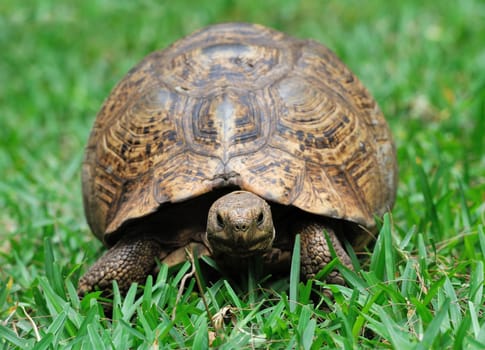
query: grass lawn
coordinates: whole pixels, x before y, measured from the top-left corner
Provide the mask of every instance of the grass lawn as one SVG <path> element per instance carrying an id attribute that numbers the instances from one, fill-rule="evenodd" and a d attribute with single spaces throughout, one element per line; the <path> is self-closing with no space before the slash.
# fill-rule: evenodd
<path id="1" fill-rule="evenodd" d="M 485 349 L 485 304 L 484 289 L 485 228 L 485 4 L 482 0 L 434 1 L 282 0 L 125 1 L 118 0 L 66 2 L 51 0 L 3 0 L 0 4 L 0 348 L 55 349 L 207 348 L 209 341 L 222 349 L 246 348 L 303 349 L 335 348 L 454 349 Z M 335 299 L 309 297 L 312 289 L 318 290 L 319 282 L 302 284 L 293 276 L 260 289 L 258 280 L 249 276 L 245 287 L 221 280 L 204 288 L 207 312 L 194 278 L 187 279 L 182 295 L 176 295 L 190 264 L 177 271 L 162 270 L 156 279 L 149 279 L 141 296 L 132 288 L 125 299 L 115 295 L 112 319 L 107 319 L 94 296 L 79 300 L 75 291 L 78 278 L 103 251 L 101 244 L 89 233 L 82 209 L 80 175 L 83 149 L 97 111 L 115 83 L 144 56 L 207 24 L 232 20 L 258 22 L 296 36 L 314 38 L 331 48 L 357 74 L 377 99 L 392 128 L 397 145 L 400 176 L 397 202 L 391 216 L 386 216 L 376 245 L 355 273 L 345 272 L 349 287 L 329 286 Z"/>

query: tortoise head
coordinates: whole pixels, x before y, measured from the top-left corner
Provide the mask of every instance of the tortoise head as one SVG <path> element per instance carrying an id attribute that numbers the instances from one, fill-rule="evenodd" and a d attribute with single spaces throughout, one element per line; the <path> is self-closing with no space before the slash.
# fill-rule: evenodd
<path id="1" fill-rule="evenodd" d="M 220 198 L 214 202 L 209 210 L 207 223 L 206 238 L 215 256 L 223 254 L 239 257 L 245 257 L 267 251 L 271 248 L 275 234 L 270 207 L 268 203 L 258 196 L 252 193 L 244 191 L 234 191 Z"/>

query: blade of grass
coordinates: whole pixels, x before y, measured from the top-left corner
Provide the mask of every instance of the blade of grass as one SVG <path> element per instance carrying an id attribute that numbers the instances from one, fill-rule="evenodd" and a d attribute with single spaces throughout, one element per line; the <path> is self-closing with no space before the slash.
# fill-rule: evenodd
<path id="1" fill-rule="evenodd" d="M 39 289 L 45 297 L 46 305 L 48 307 L 50 314 L 54 316 L 59 314 L 64 308 L 66 301 L 61 298 L 54 290 L 50 282 L 43 278 L 39 279 Z"/>
<path id="2" fill-rule="evenodd" d="M 458 184 L 458 192 L 460 196 L 461 211 L 464 228 L 466 231 L 470 231 L 471 225 L 473 221 L 467 202 L 466 196 L 462 179 L 458 176 L 455 180 Z"/>
<path id="3" fill-rule="evenodd" d="M 370 262 L 369 271 L 371 271 L 379 280 L 383 280 L 386 267 L 385 268 L 384 245 L 384 241 L 383 243 L 384 237 L 379 235 L 375 243 L 371 257 Z"/>
<path id="4" fill-rule="evenodd" d="M 28 340 L 23 339 L 19 337 L 16 333 L 4 326 L 0 324 L 0 336 L 4 339 L 17 347 L 21 349 L 27 349 L 32 348 L 32 347 L 34 343 L 34 339 L 32 338 Z"/>
<path id="5" fill-rule="evenodd" d="M 76 310 L 81 308 L 81 301 L 77 293 L 76 289 L 70 279 L 67 279 L 66 282 L 67 295 L 66 295 L 71 304 L 73 309 L 77 309 Z"/>
<path id="6" fill-rule="evenodd" d="M 361 332 L 366 318 L 365 317 L 369 312 L 379 298 L 383 291 L 379 291 L 375 293 L 370 295 L 369 295 L 368 299 L 364 306 L 357 317 L 352 328 L 352 334 L 354 338 L 358 337 L 358 336 Z"/>
<path id="7" fill-rule="evenodd" d="M 446 282 L 446 278 L 444 275 L 443 277 L 436 281 L 431 284 L 431 286 L 427 292 L 425 297 L 423 300 L 423 305 L 429 305 L 436 296 L 438 292 L 442 289 L 443 286 Z"/>
<path id="8" fill-rule="evenodd" d="M 153 328 L 147 320 L 147 316 L 148 316 L 146 312 L 143 312 L 142 308 L 139 308 L 137 313 L 137 317 L 139 322 L 141 325 L 141 329 L 143 330 L 143 334 L 139 335 L 143 336 L 143 340 L 145 343 L 153 341 L 154 337 L 154 332 Z"/>
<path id="9" fill-rule="evenodd" d="M 371 315 L 365 315 L 366 319 L 372 324 L 372 328 L 376 334 L 378 334 L 389 341 L 392 345 L 394 349 L 411 349 L 411 344 L 408 338 L 408 334 L 402 332 L 401 328 L 380 305 L 374 305 L 373 308 L 381 320 L 379 321 L 371 317 Z"/>
<path id="10" fill-rule="evenodd" d="M 305 328 L 302 337 L 302 344 L 304 349 L 306 350 L 310 350 L 312 347 L 315 334 L 316 323 L 316 319 L 310 319 Z"/>
<path id="11" fill-rule="evenodd" d="M 396 275 L 395 264 L 395 256 L 394 249 L 392 243 L 392 238 L 390 218 L 389 213 L 386 213 L 383 218 L 383 225 L 380 231 L 379 235 L 383 235 L 384 260 L 386 275 L 386 281 L 390 281 L 394 280 Z M 394 284 L 389 284 L 389 286 L 397 286 Z"/>
<path id="12" fill-rule="evenodd" d="M 339 270 L 342 275 L 349 285 L 353 287 L 353 288 L 357 288 L 361 293 L 366 293 L 366 291 L 369 287 L 372 284 L 367 281 L 363 279 L 360 275 L 353 271 L 344 267 L 343 267 L 339 269 Z M 368 274 L 364 274 L 364 276 L 368 276 L 370 274 L 366 273 Z"/>
<path id="13" fill-rule="evenodd" d="M 400 279 L 401 281 L 401 287 L 400 292 L 404 298 L 409 298 L 415 295 L 417 291 L 417 287 L 415 282 L 417 277 L 415 268 L 416 262 L 414 258 L 407 261 L 403 271 Z"/>
<path id="14" fill-rule="evenodd" d="M 64 311 L 57 315 L 47 329 L 47 333 L 50 334 L 55 335 L 59 335 L 59 333 L 61 333 L 67 319 L 67 315 L 65 311 Z"/>
<path id="15" fill-rule="evenodd" d="M 205 316 L 202 316 L 198 318 L 197 327 L 197 331 L 194 338 L 193 345 L 193 349 L 208 349 L 209 347 L 208 332 L 207 324 L 207 320 Z"/>
<path id="16" fill-rule="evenodd" d="M 231 298 L 232 302 L 238 309 L 242 309 L 243 307 L 241 301 L 233 289 L 227 281 L 228 280 L 224 280 L 224 285 L 227 291 L 230 298 Z"/>
<path id="17" fill-rule="evenodd" d="M 294 248 L 293 249 L 291 265 L 290 274 L 290 284 L 289 297 L 290 311 L 294 312 L 297 306 L 298 296 L 298 285 L 300 281 L 300 236 L 298 233 L 295 238 Z"/>
<path id="18" fill-rule="evenodd" d="M 472 330 L 474 334 L 475 337 L 478 338 L 480 333 L 480 328 L 479 317 L 477 313 L 474 304 L 468 301 L 469 313 L 472 326 Z"/>
<path id="19" fill-rule="evenodd" d="M 348 240 L 344 240 L 344 243 L 345 249 L 348 254 L 350 258 L 355 272 L 360 272 L 361 268 L 360 264 L 359 259 L 356 254 L 352 246 Z"/>
<path id="20" fill-rule="evenodd" d="M 399 250 L 405 251 L 406 249 L 406 248 L 411 240 L 416 234 L 416 228 L 414 225 L 412 228 L 407 231 L 405 236 L 400 241 L 398 246 Z"/>
<path id="21" fill-rule="evenodd" d="M 324 281 L 325 279 L 328 274 L 336 269 L 339 263 L 339 262 L 338 258 L 334 258 L 327 264 L 316 274 L 315 279 L 315 280 Z"/>
<path id="22" fill-rule="evenodd" d="M 87 334 L 88 330 L 88 325 L 95 323 L 96 319 L 98 315 L 98 310 L 97 305 L 93 305 L 89 310 L 86 316 L 83 321 L 79 327 L 77 332 L 77 336 L 79 336 Z"/>
<path id="23" fill-rule="evenodd" d="M 128 321 L 124 320 L 120 320 L 120 323 L 119 323 L 123 330 L 125 336 L 127 335 L 131 335 L 134 339 L 138 339 L 142 341 L 146 340 L 145 339 L 145 335 L 138 329 L 133 327 L 133 325 Z"/>
<path id="24" fill-rule="evenodd" d="M 453 349 L 456 350 L 461 350 L 465 348 L 465 340 L 469 332 L 469 329 L 471 322 L 470 314 L 468 313 L 463 319 L 458 329 L 455 334 L 455 337 L 453 345 Z"/>
<path id="25" fill-rule="evenodd" d="M 146 280 L 144 287 L 143 285 L 143 290 L 142 305 L 143 309 L 148 309 L 153 301 L 153 276 L 149 275 Z"/>
<path id="26" fill-rule="evenodd" d="M 448 314 L 449 309 L 450 301 L 449 299 L 445 299 L 440 308 L 433 318 L 423 335 L 421 342 L 417 345 L 416 350 L 427 350 L 433 348 L 433 344 L 437 338 L 440 331 L 440 327 L 442 323 Z"/>
<path id="27" fill-rule="evenodd" d="M 483 261 L 477 261 L 472 268 L 471 277 L 470 279 L 469 298 L 477 307 L 483 304 L 484 299 L 483 288 L 484 290 L 485 280 L 484 265 Z"/>
<path id="28" fill-rule="evenodd" d="M 449 301 L 450 301 L 448 309 L 450 320 L 454 328 L 457 329 L 462 321 L 461 311 L 457 296 L 454 289 L 452 284 L 448 276 L 445 276 L 445 281 L 443 287 L 444 293 Z"/>
<path id="29" fill-rule="evenodd" d="M 299 302 L 302 304 L 306 304 L 310 303 L 311 294 L 312 292 L 313 280 L 309 280 L 305 283 L 306 284 L 300 283 L 299 288 L 299 293 L 298 291 L 299 297 Z"/>
<path id="30" fill-rule="evenodd" d="M 46 276 L 54 290 L 56 294 L 60 295 L 62 298 L 66 298 L 65 291 L 63 287 L 63 282 L 62 275 L 59 268 L 59 264 L 57 264 L 55 260 L 51 242 L 49 238 L 44 239 L 44 246 L 45 266 Z"/>
<path id="31" fill-rule="evenodd" d="M 54 335 L 49 333 L 42 337 L 43 338 L 32 347 L 33 350 L 42 350 L 50 348 L 57 346 L 56 345 L 54 341 Z"/>
<path id="32" fill-rule="evenodd" d="M 249 262 L 248 267 L 247 274 L 248 272 L 247 284 L 248 300 L 250 305 L 252 306 L 256 304 L 257 300 L 257 284 L 255 266 L 255 262 L 251 259 Z"/>
<path id="33" fill-rule="evenodd" d="M 429 279 L 428 270 L 428 265 L 427 261 L 428 257 L 427 251 L 423 235 L 422 234 L 418 234 L 418 253 L 419 271 L 420 277 L 423 281 L 427 281 L 431 279 Z"/>
<path id="34" fill-rule="evenodd" d="M 314 334 L 315 326 L 315 320 L 311 319 L 312 313 L 307 305 L 301 308 L 301 311 L 298 316 L 299 318 L 297 328 L 298 341 L 302 345 L 303 349 L 310 349 Z"/>
<path id="35" fill-rule="evenodd" d="M 278 320 L 280 321 L 284 320 L 283 316 L 284 308 L 285 310 L 285 305 L 283 302 L 279 302 L 274 308 L 267 318 L 266 319 L 265 326 L 271 328 Z"/>
<path id="36" fill-rule="evenodd" d="M 479 225 L 478 228 L 478 236 L 479 240 L 480 254 L 479 256 L 481 256 L 483 262 L 485 262 L 485 232 L 482 225 Z"/>
<path id="37" fill-rule="evenodd" d="M 429 324 L 433 319 L 433 315 L 427 304 L 423 302 L 418 298 L 413 296 L 409 298 L 409 302 L 414 306 L 415 311 L 419 317 L 421 321 L 425 326 Z"/>
<path id="38" fill-rule="evenodd" d="M 142 301 L 141 299 L 135 301 L 138 289 L 138 284 L 136 283 L 132 283 L 124 299 L 123 304 L 121 310 L 123 316 L 123 320 L 129 322 L 129 321 L 135 313 L 136 310 L 138 306 Z M 117 282 L 113 282 L 114 284 Z"/>
<path id="39" fill-rule="evenodd" d="M 420 189 L 424 197 L 424 201 L 426 206 L 427 214 L 431 223 L 431 230 L 436 240 L 442 239 L 442 232 L 440 222 L 438 218 L 437 208 L 434 202 L 431 189 L 429 184 L 428 177 L 425 172 L 421 164 L 416 164 L 415 169 L 418 177 L 419 183 L 421 188 Z"/>
<path id="40" fill-rule="evenodd" d="M 4 310 L 4 308 L 8 307 L 7 302 L 7 298 L 9 295 L 13 285 L 13 278 L 9 276 L 7 282 L 3 284 L 3 279 L 0 283 L 0 310 Z"/>
<path id="41" fill-rule="evenodd" d="M 206 290 L 207 286 L 200 264 L 201 258 L 198 254 L 199 253 L 196 249 L 193 253 L 193 263 L 195 267 L 195 274 L 197 279 L 197 283 L 201 291 L 202 291 Z"/>
<path id="42" fill-rule="evenodd" d="M 88 324 L 87 326 L 87 330 L 89 341 L 90 346 L 94 349 L 102 349 L 106 348 L 106 346 L 103 341 L 102 337 L 98 334 L 98 329 L 96 329 L 96 324 Z"/>

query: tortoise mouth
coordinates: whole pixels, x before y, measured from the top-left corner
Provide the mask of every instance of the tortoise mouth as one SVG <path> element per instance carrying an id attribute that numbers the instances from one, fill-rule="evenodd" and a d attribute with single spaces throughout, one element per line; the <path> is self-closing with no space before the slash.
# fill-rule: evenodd
<path id="1" fill-rule="evenodd" d="M 252 256 L 266 252 L 271 249 L 274 238 L 274 231 L 273 233 L 250 240 L 234 239 L 229 239 L 218 236 L 211 236 L 208 240 L 212 250 L 215 255 L 228 255 L 238 257 L 247 257 Z"/>

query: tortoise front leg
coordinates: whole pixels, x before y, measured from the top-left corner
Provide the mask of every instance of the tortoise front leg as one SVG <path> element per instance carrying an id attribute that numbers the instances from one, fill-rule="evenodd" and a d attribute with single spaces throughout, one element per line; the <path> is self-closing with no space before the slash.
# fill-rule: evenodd
<path id="1" fill-rule="evenodd" d="M 126 292 L 133 282 L 143 283 L 148 275 L 153 271 L 156 263 L 155 259 L 159 257 L 161 247 L 159 243 L 152 239 L 128 239 L 120 241 L 106 252 L 80 279 L 78 285 L 78 294 L 82 296 L 91 291 L 99 289 L 104 292 L 111 291 L 112 287 L 112 281 L 116 280 L 121 292 Z"/>
<path id="2" fill-rule="evenodd" d="M 351 260 L 341 244 L 333 229 L 323 224 L 316 223 L 302 225 L 299 230 L 301 242 L 301 250 L 300 254 L 301 260 L 301 274 L 305 280 L 313 279 L 318 272 L 333 259 L 331 251 L 328 245 L 324 232 L 327 233 L 336 255 L 345 266 L 352 269 L 352 265 Z M 345 281 L 339 272 L 336 269 L 327 276 L 326 281 L 329 283 L 345 285 Z"/>

